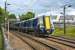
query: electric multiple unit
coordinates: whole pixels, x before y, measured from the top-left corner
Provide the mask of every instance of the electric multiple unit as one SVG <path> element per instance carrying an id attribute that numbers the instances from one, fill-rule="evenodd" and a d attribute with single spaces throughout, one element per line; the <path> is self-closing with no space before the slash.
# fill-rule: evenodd
<path id="1" fill-rule="evenodd" d="M 51 20 L 51 16 L 50 15 L 45 15 L 44 13 L 43 15 L 40 15 L 35 18 L 30 19 L 13 24 L 14 27 L 10 27 L 16 30 L 20 31 L 27 32 L 28 34 L 31 34 L 31 32 L 35 32 L 33 33 L 34 35 L 39 35 L 40 36 L 41 35 L 41 36 L 48 36 L 49 34 L 52 34 L 53 31 L 54 31 L 54 26 L 52 20 Z M 11 25 L 10 26 L 11 26 Z M 29 33 L 30 32 L 30 33 Z"/>

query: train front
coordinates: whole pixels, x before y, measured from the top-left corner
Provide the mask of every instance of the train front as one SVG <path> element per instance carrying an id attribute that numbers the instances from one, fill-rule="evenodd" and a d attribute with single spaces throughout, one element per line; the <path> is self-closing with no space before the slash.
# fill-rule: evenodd
<path id="1" fill-rule="evenodd" d="M 44 19 L 44 23 L 45 29 L 47 33 L 52 34 L 52 33 L 54 30 L 54 26 L 50 16 L 45 16 Z"/>
<path id="2" fill-rule="evenodd" d="M 49 36 L 50 33 L 51 35 L 54 30 L 54 26 L 50 16 L 43 16 L 39 18 L 39 24 L 40 28 L 39 26 L 41 34 L 41 35 L 45 36 Z"/>

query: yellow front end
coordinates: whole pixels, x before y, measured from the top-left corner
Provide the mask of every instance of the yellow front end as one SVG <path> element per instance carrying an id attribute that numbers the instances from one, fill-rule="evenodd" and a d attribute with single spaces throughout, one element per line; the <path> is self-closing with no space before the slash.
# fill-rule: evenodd
<path id="1" fill-rule="evenodd" d="M 51 29 L 51 25 L 50 16 L 45 16 L 45 28 L 46 30 L 50 30 Z"/>

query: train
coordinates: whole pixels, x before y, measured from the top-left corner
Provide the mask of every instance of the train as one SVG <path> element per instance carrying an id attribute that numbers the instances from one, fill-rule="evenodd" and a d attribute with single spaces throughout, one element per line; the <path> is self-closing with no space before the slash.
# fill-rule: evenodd
<path id="1" fill-rule="evenodd" d="M 26 32 L 28 34 L 32 34 L 38 36 L 48 36 L 54 32 L 54 25 L 52 20 L 50 14 L 41 14 L 37 16 L 37 17 L 26 20 L 18 22 L 12 23 L 10 24 L 9 28 L 13 30 L 21 31 L 22 32 Z"/>

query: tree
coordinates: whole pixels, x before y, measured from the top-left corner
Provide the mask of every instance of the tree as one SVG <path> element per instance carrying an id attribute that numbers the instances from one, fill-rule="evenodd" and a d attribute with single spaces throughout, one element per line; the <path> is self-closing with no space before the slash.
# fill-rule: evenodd
<path id="1" fill-rule="evenodd" d="M 0 6 L 0 31 L 1 29 L 1 25 L 4 21 L 4 12 L 5 14 L 4 8 L 3 10 Z"/>
<path id="2" fill-rule="evenodd" d="M 0 16 L 3 16 L 4 14 L 4 8 L 3 10 L 0 6 Z"/>
<path id="3" fill-rule="evenodd" d="M 5 10 L 4 9 L 0 7 L 0 25 L 2 22 L 3 24 L 6 16 L 6 19 L 9 13 L 7 10 L 5 14 Z"/>
<path id="4" fill-rule="evenodd" d="M 8 14 L 8 19 L 16 19 L 16 18 L 15 14 L 10 14 L 9 16 Z"/>
<path id="5" fill-rule="evenodd" d="M 9 19 L 16 19 L 16 18 L 15 14 L 9 14 L 8 10 L 7 12 L 6 10 L 6 14 L 4 9 L 0 7 L 0 27 L 1 29 L 1 24 L 5 22 L 5 17 L 7 20 L 6 21 Z"/>
<path id="6" fill-rule="evenodd" d="M 0 24 L 4 22 L 4 14 L 5 12 L 3 11 L 5 10 L 0 7 Z"/>
<path id="7" fill-rule="evenodd" d="M 32 12 L 27 12 L 26 14 L 22 14 L 20 17 L 21 20 L 26 20 L 32 18 L 36 17 L 34 16 L 36 15 Z"/>

